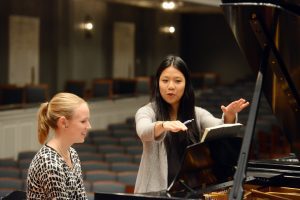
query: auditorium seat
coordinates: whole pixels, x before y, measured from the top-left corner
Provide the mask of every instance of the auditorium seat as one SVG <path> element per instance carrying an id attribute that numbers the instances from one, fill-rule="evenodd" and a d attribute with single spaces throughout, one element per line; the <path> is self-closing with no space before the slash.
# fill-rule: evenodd
<path id="1" fill-rule="evenodd" d="M 87 181 L 93 182 L 96 181 L 115 181 L 117 178 L 117 173 L 109 170 L 91 170 L 89 171 L 85 171 L 84 175 L 84 179 Z"/>
<path id="2" fill-rule="evenodd" d="M 134 155 L 133 158 L 133 163 L 140 164 L 141 158 L 141 153 L 140 155 L 138 154 L 136 155 Z"/>
<path id="3" fill-rule="evenodd" d="M 7 159 L 0 159 L 0 167 L 17 167 L 18 165 L 17 161 L 13 159 L 9 158 Z"/>
<path id="4" fill-rule="evenodd" d="M 24 159 L 28 159 L 32 160 L 35 155 L 37 152 L 38 151 L 22 151 L 18 153 L 18 160 Z"/>
<path id="5" fill-rule="evenodd" d="M 125 152 L 124 147 L 123 147 L 120 145 L 99 145 L 98 147 L 98 151 L 101 153 L 105 154 L 118 153 L 123 153 Z"/>
<path id="6" fill-rule="evenodd" d="M 136 88 L 135 93 L 138 95 L 150 95 L 151 91 L 151 81 L 150 77 L 137 77 L 135 78 L 136 80 Z"/>
<path id="7" fill-rule="evenodd" d="M 92 183 L 92 190 L 95 192 L 115 193 L 122 193 L 126 192 L 126 184 L 118 182 L 119 181 L 97 181 Z"/>
<path id="8" fill-rule="evenodd" d="M 114 78 L 113 81 L 113 95 L 116 97 L 131 96 L 135 95 L 136 83 L 137 82 L 133 79 L 125 78 Z"/>
<path id="9" fill-rule="evenodd" d="M 93 129 L 95 130 L 90 130 L 88 134 L 88 136 L 92 138 L 100 136 L 111 136 L 111 134 L 110 130 L 106 129 Z"/>
<path id="10" fill-rule="evenodd" d="M 39 103 L 43 102 L 48 101 L 48 85 L 46 84 L 40 84 L 38 85 L 26 85 L 24 88 L 24 102 L 28 104 L 31 103 Z"/>
<path id="11" fill-rule="evenodd" d="M 119 138 L 130 137 L 135 137 L 136 135 L 136 133 L 134 129 L 122 129 L 124 130 L 120 129 L 115 129 L 117 130 L 112 131 L 112 135 L 115 137 Z"/>
<path id="12" fill-rule="evenodd" d="M 79 80 L 67 80 L 65 86 L 65 91 L 71 93 L 75 94 L 80 97 L 84 98 L 86 97 L 85 88 L 86 84 L 85 81 Z"/>
<path id="13" fill-rule="evenodd" d="M 24 103 L 24 89 L 23 87 L 19 87 L 15 85 L 9 84 L 5 84 L 7 85 L 0 85 L 0 94 L 1 92 L 0 100 L 0 104 L 3 105 L 20 105 Z"/>
<path id="14" fill-rule="evenodd" d="M 272 112 L 272 110 L 263 93 L 259 103 L 259 108 L 252 142 L 251 147 L 251 159 L 272 159 L 281 154 L 281 158 L 282 157 L 290 152 L 290 145 L 287 144 L 286 138 L 283 137 L 284 134 L 282 134 L 283 130 L 280 130 L 278 122 L 276 118 Z M 240 98 L 244 98 L 251 103 L 252 98 L 255 85 L 255 81 L 248 79 L 238 81 L 229 85 L 218 85 L 217 87 L 202 91 L 197 95 L 195 100 L 196 106 L 200 106 L 208 110 L 214 114 L 216 114 L 216 118 L 221 116 L 220 104 L 226 105 L 232 101 L 236 100 Z M 238 116 L 238 121 L 246 126 L 248 118 L 250 106 L 247 106 Z M 283 148 L 278 148 L 279 143 Z M 245 131 L 245 126 L 242 133 L 246 132 Z"/>
<path id="15" fill-rule="evenodd" d="M 0 178 L 20 178 L 20 169 L 16 167 L 0 167 Z"/>
<path id="16" fill-rule="evenodd" d="M 89 152 L 82 152 L 78 153 L 80 161 L 82 162 L 85 161 L 103 161 L 104 159 L 104 155 L 99 153 Z"/>
<path id="17" fill-rule="evenodd" d="M 133 161 L 133 157 L 129 155 L 122 153 L 112 153 L 110 154 L 105 154 L 105 160 L 108 162 L 112 163 L 116 163 L 127 162 L 125 163 L 131 162 Z"/>
<path id="18" fill-rule="evenodd" d="M 95 98 L 112 98 L 113 96 L 113 81 L 110 79 L 94 79 L 92 83 L 92 97 Z"/>
<path id="19" fill-rule="evenodd" d="M 23 190 L 23 181 L 21 179 L 17 178 L 0 178 L 0 189 L 5 189 L 14 191 L 12 190 Z"/>
<path id="20" fill-rule="evenodd" d="M 142 146 L 142 144 L 140 140 L 137 136 L 133 137 L 130 137 L 120 138 L 120 144 L 126 147 L 133 146 Z"/>
<path id="21" fill-rule="evenodd" d="M 142 145 L 137 145 L 139 146 L 130 146 L 126 147 L 126 152 L 131 155 L 141 155 L 143 151 L 143 149 Z"/>
<path id="22" fill-rule="evenodd" d="M 135 127 L 135 118 L 134 117 L 131 117 L 127 118 L 125 123 L 130 125 L 130 127 Z"/>
<path id="23" fill-rule="evenodd" d="M 21 169 L 20 172 L 20 177 L 22 180 L 26 180 L 27 178 L 28 173 L 28 169 Z"/>
<path id="24" fill-rule="evenodd" d="M 191 81 L 194 89 L 197 90 L 201 90 L 213 88 L 219 85 L 220 79 L 220 77 L 218 73 L 212 72 L 198 72 L 196 73 L 192 73 L 191 76 Z"/>
<path id="25" fill-rule="evenodd" d="M 92 138 L 92 143 L 96 145 L 118 145 L 119 143 L 119 139 L 111 136 L 96 136 Z"/>
<path id="26" fill-rule="evenodd" d="M 110 163 L 102 161 L 84 161 L 82 162 L 81 163 L 81 167 L 83 172 L 93 170 L 109 170 L 111 168 Z"/>
<path id="27" fill-rule="evenodd" d="M 139 165 L 132 162 L 122 162 L 120 163 L 111 163 L 111 170 L 114 171 L 118 172 L 125 171 L 138 171 Z"/>
<path id="28" fill-rule="evenodd" d="M 33 159 L 21 159 L 17 161 L 19 162 L 19 167 L 22 171 L 24 169 L 28 169 L 32 160 Z"/>
<path id="29" fill-rule="evenodd" d="M 84 144 L 93 144 L 92 138 L 90 137 L 88 137 L 88 134 L 86 138 L 85 136 Z"/>
<path id="30" fill-rule="evenodd" d="M 137 175 L 137 171 L 124 171 L 122 172 L 118 172 L 117 175 L 117 179 L 118 181 L 126 184 L 127 185 L 129 185 L 134 186 L 135 184 L 136 179 Z"/>
<path id="31" fill-rule="evenodd" d="M 124 122 L 125 123 L 117 123 L 109 124 L 108 126 L 108 130 L 110 130 L 112 132 L 122 130 L 135 130 L 135 128 L 134 124 L 132 124 Z"/>
<path id="32" fill-rule="evenodd" d="M 77 143 L 79 144 L 74 144 L 72 147 L 79 153 L 87 152 L 92 153 L 92 152 L 95 153 L 97 152 L 97 146 L 93 144 Z"/>

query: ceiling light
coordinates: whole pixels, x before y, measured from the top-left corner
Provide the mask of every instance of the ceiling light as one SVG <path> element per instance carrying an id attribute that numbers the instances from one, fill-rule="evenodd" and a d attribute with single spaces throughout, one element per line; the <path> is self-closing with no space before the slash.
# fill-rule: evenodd
<path id="1" fill-rule="evenodd" d="M 164 10 L 172 10 L 176 8 L 176 3 L 173 1 L 163 1 L 161 5 Z"/>

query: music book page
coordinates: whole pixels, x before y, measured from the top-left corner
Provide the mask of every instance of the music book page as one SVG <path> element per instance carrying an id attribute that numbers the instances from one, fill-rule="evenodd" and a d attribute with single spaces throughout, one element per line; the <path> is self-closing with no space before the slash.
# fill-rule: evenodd
<path id="1" fill-rule="evenodd" d="M 239 123 L 234 123 L 232 124 L 224 124 L 211 127 L 207 128 L 205 128 L 205 130 L 201 139 L 201 143 L 205 141 L 219 138 L 228 137 L 232 137 L 237 136 L 243 124 Z"/>

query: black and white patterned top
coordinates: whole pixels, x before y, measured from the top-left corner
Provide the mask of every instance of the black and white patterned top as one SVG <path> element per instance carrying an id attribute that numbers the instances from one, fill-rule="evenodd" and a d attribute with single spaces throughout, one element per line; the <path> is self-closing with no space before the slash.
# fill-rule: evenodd
<path id="1" fill-rule="evenodd" d="M 27 182 L 27 200 L 32 199 L 36 200 L 40 199 L 45 200 L 50 199 L 77 200 L 86 200 L 87 198 L 83 182 L 80 161 L 77 152 L 70 146 L 70 152 L 73 168 L 71 169 L 66 163 L 60 155 L 52 148 L 46 145 L 44 145 L 37 153 L 33 159 L 31 163 L 28 171 Z"/>

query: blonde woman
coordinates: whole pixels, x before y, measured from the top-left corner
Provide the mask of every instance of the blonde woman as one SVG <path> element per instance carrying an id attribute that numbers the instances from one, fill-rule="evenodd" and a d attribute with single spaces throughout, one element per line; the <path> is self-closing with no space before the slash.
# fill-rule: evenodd
<path id="1" fill-rule="evenodd" d="M 43 144 L 42 148 L 36 154 L 31 163 L 28 171 L 27 184 L 27 199 L 44 199 L 87 199 L 87 197 L 83 183 L 80 161 L 77 152 L 71 146 L 75 143 L 83 143 L 88 131 L 91 127 L 89 120 L 90 116 L 88 105 L 82 98 L 70 93 L 58 93 L 48 102 L 42 103 L 38 112 L 38 138 L 40 143 Z M 53 137 L 46 142 L 50 129 L 54 131 Z"/>

